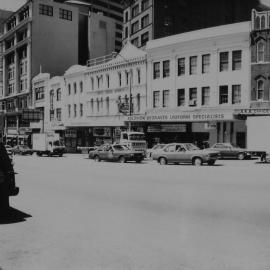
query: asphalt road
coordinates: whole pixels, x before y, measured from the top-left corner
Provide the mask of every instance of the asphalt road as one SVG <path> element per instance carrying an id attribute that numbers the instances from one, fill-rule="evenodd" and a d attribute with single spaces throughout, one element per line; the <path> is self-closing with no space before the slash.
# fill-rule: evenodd
<path id="1" fill-rule="evenodd" d="M 103 162 L 97 163 L 88 159 L 83 155 L 67 155 L 62 158 L 55 157 L 15 156 L 15 166 L 17 173 L 17 183 L 21 190 L 19 195 L 11 199 L 11 205 L 20 212 L 20 218 L 0 225 L 0 269 L 5 270 L 75 269 L 100 270 L 245 270 L 270 270 L 270 164 L 259 164 L 256 160 L 242 161 L 218 161 L 216 166 L 195 167 L 190 165 L 171 165 L 161 166 L 153 162 L 142 164 L 123 164 Z"/>

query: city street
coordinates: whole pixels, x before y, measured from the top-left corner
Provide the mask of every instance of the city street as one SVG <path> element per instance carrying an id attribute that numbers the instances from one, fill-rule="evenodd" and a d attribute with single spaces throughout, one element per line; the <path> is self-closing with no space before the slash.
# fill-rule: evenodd
<path id="1" fill-rule="evenodd" d="M 79 269 L 92 270 L 246 270 L 270 270 L 270 164 L 263 164 L 256 160 L 239 161 L 235 160 L 219 160 L 215 166 L 168 165 L 162 166 L 152 161 L 145 161 L 141 164 L 131 163 L 124 164 L 104 162 L 95 162 L 82 154 L 75 155 L 67 154 L 62 157 L 15 156 L 15 169 L 18 173 L 16 181 L 20 189 L 19 196 L 10 198 L 11 206 L 20 212 L 23 218 L 0 224 L 0 269 L 5 270 Z"/>

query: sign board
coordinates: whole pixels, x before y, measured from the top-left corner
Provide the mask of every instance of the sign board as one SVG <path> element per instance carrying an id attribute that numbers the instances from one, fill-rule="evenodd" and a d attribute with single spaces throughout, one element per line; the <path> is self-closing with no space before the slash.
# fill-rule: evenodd
<path id="1" fill-rule="evenodd" d="M 77 130 L 69 129 L 67 130 L 65 130 L 65 137 L 68 138 L 76 138 L 77 136 Z"/>
<path id="2" fill-rule="evenodd" d="M 108 127 L 104 127 L 106 128 L 94 128 L 93 131 L 93 136 L 100 137 L 111 137 L 111 129 Z"/>
<path id="3" fill-rule="evenodd" d="M 33 109 L 24 109 L 22 112 L 22 120 L 33 121 L 39 121 L 43 119 L 43 113 L 41 111 Z"/>
<path id="4" fill-rule="evenodd" d="M 250 108 L 246 109 L 243 109 L 235 110 L 235 114 L 242 115 L 248 115 L 246 116 L 251 115 L 270 115 L 270 108 L 268 109 L 255 109 Z"/>
<path id="5" fill-rule="evenodd" d="M 205 123 L 205 129 L 208 130 L 212 130 L 217 129 L 217 123 L 215 122 L 209 122 Z"/>

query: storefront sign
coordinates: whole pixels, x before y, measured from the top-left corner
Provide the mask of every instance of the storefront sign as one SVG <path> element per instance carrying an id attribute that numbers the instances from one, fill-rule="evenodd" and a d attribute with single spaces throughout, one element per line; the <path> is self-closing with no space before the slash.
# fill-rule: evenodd
<path id="1" fill-rule="evenodd" d="M 111 137 L 111 129 L 108 127 L 104 128 L 94 128 L 93 131 L 93 136 L 100 137 Z"/>
<path id="2" fill-rule="evenodd" d="M 147 131 L 150 132 L 154 133 L 155 132 L 185 132 L 187 131 L 187 127 L 186 124 L 163 124 L 159 125 L 149 125 Z"/>
<path id="3" fill-rule="evenodd" d="M 218 121 L 226 120 L 230 120 L 234 119 L 233 117 L 233 113 L 231 112 L 223 112 L 219 113 L 219 112 L 215 113 L 209 112 L 202 113 L 190 112 L 181 112 L 177 113 L 159 114 L 154 115 L 136 116 L 131 116 L 127 117 L 127 121 L 141 122 L 143 121 L 148 122 L 146 121 L 153 122 L 178 122 L 176 121 L 183 122 L 193 122 L 191 121 L 197 122 Z"/>
<path id="4" fill-rule="evenodd" d="M 205 123 L 205 129 L 208 130 L 212 130 L 217 128 L 217 123 L 215 122 L 209 122 Z"/>
<path id="5" fill-rule="evenodd" d="M 270 109 L 238 109 L 240 110 L 235 110 L 235 114 L 242 115 L 270 115 Z"/>

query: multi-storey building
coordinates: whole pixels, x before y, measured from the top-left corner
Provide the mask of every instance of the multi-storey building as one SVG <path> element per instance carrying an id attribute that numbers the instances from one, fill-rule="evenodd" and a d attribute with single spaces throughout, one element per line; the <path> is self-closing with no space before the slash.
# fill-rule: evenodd
<path id="1" fill-rule="evenodd" d="M 68 4 L 76 6 L 80 9 L 80 21 L 81 25 L 80 29 L 81 35 L 80 34 L 81 40 L 81 45 L 86 44 L 85 35 L 83 34 L 88 32 L 88 26 L 86 21 L 84 15 L 88 13 L 87 10 L 88 10 L 92 13 L 98 13 L 115 20 L 114 25 L 115 29 L 113 33 L 115 33 L 115 51 L 119 52 L 122 47 L 122 33 L 123 11 L 123 5 L 120 0 L 79 0 L 81 1 L 73 0 L 54 0 L 54 1 Z M 80 60 L 78 64 L 85 65 L 85 61 Z M 90 58 L 94 58 L 98 56 L 92 56 L 90 51 Z M 83 55 L 79 58 L 82 59 Z"/>
<path id="2" fill-rule="evenodd" d="M 129 118 L 137 124 L 141 124 L 147 132 L 147 136 L 150 144 L 158 142 L 166 143 L 175 141 L 188 142 L 192 141 L 201 144 L 206 140 L 211 144 L 218 142 L 232 142 L 241 146 L 245 146 L 246 134 L 245 121 L 238 120 L 235 115 L 235 110 L 249 107 L 250 71 L 250 55 L 249 44 L 250 22 L 244 22 L 199 30 L 150 41 L 147 45 L 146 50 L 148 55 L 147 104 L 147 110 L 144 118 L 133 117 Z"/>
<path id="3" fill-rule="evenodd" d="M 129 38 L 132 43 L 139 47 L 144 47 L 149 39 L 150 40 L 172 35 L 189 31 L 215 26 L 250 20 L 250 13 L 253 8 L 259 9 L 263 8 L 259 0 L 247 0 L 243 2 L 242 0 L 207 0 L 203 1 L 191 0 L 175 0 L 171 1 L 163 0 L 122 0 L 125 2 L 123 36 L 123 45 Z"/>
<path id="4" fill-rule="evenodd" d="M 32 1 L 30 0 L 4 22 L 4 32 L 0 39 L 2 50 L 1 54 L 3 61 L 3 90 L 0 97 L 0 108 L 5 110 L 6 118 L 6 136 L 15 137 L 21 134 L 26 127 L 29 128 L 30 123 L 24 116 L 24 109 L 29 108 L 32 104 L 31 79 L 38 74 L 41 67 L 45 71 L 49 71 L 53 75 L 62 73 L 71 65 L 78 62 L 78 9 L 64 4 L 60 4 L 49 0 L 40 0 Z"/>

